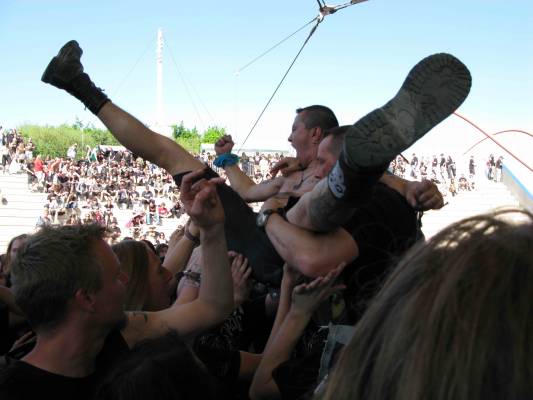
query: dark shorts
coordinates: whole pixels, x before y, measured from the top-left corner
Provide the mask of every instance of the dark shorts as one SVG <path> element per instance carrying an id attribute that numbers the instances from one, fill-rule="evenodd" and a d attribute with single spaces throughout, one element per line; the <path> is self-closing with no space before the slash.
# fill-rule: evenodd
<path id="1" fill-rule="evenodd" d="M 260 282 L 274 286 L 279 286 L 282 278 L 284 261 L 278 254 L 269 239 L 266 233 L 256 225 L 256 214 L 240 196 L 231 188 L 227 184 L 218 185 L 217 191 L 225 212 L 225 232 L 228 250 L 232 250 L 244 255 L 248 260 L 253 272 L 253 278 Z M 187 172 L 172 176 L 176 184 L 180 188 L 182 178 Z M 209 179 L 220 176 L 211 169 L 207 169 L 205 177 Z"/>

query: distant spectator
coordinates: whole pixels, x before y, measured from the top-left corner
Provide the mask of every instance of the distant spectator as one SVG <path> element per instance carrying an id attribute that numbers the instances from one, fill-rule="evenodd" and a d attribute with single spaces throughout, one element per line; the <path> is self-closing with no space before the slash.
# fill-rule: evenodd
<path id="1" fill-rule="evenodd" d="M 495 181 L 497 182 L 501 182 L 502 178 L 503 160 L 503 156 L 499 156 L 495 164 Z"/>
<path id="2" fill-rule="evenodd" d="M 38 219 L 36 224 L 36 228 L 38 228 L 46 225 L 50 225 L 52 222 L 51 218 L 50 220 L 49 212 L 48 208 L 44 208 L 42 214 Z"/>
<path id="3" fill-rule="evenodd" d="M 474 178 L 475 174 L 475 163 L 474 156 L 471 156 L 469 162 L 469 166 L 468 164 L 470 179 Z"/>
<path id="4" fill-rule="evenodd" d="M 166 208 L 165 202 L 161 202 L 161 204 L 157 207 L 157 211 L 161 219 L 162 218 L 166 218 L 170 216 L 170 212 L 167 207 Z"/>
<path id="5" fill-rule="evenodd" d="M 69 147 L 67 151 L 67 157 L 72 160 L 73 160 L 76 158 L 77 152 L 77 143 L 75 143 Z"/>

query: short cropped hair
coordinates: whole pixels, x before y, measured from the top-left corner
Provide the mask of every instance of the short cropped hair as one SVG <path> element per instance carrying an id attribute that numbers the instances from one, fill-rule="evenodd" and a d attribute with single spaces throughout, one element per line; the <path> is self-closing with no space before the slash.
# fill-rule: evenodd
<path id="1" fill-rule="evenodd" d="M 319 127 L 325 130 L 331 129 L 339 126 L 338 120 L 335 115 L 331 109 L 325 106 L 319 105 L 314 105 L 306 107 L 297 109 L 295 113 L 299 114 L 303 113 L 302 121 L 307 129 L 310 129 L 315 127 Z"/>
<path id="2" fill-rule="evenodd" d="M 95 293 L 102 287 L 101 270 L 101 265 L 95 255 L 94 246 L 97 240 L 105 238 L 106 229 L 98 225 L 75 225 L 56 227 L 44 226 L 36 233 L 28 237 L 25 243 L 19 251 L 12 265 L 12 282 L 16 302 L 25 314 L 33 329 L 37 331 L 46 331 L 54 328 L 62 322 L 66 315 L 68 301 L 73 297 L 78 289 L 84 289 L 91 293 Z"/>

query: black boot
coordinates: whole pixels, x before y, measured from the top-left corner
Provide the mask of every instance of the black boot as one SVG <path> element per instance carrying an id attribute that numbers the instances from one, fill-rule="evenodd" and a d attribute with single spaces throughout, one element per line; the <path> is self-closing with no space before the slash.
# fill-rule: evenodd
<path id="1" fill-rule="evenodd" d="M 56 56 L 51 60 L 43 74 L 41 80 L 58 88 L 65 90 L 78 99 L 95 115 L 98 113 L 105 103 L 109 101 L 108 97 L 103 92 L 100 88 L 96 87 L 89 77 L 84 71 L 80 59 L 83 52 L 76 41 L 72 40 L 64 45 Z"/>
<path id="2" fill-rule="evenodd" d="M 471 76 L 466 66 L 451 55 L 442 53 L 430 56 L 419 62 L 409 73 L 398 93 L 386 104 L 363 117 L 347 130 L 339 160 L 328 176 L 328 185 L 333 195 L 339 199 L 350 201 L 359 197 L 362 190 L 366 190 L 376 182 L 394 158 L 413 144 L 435 126 L 454 112 L 465 100 L 471 88 Z"/>

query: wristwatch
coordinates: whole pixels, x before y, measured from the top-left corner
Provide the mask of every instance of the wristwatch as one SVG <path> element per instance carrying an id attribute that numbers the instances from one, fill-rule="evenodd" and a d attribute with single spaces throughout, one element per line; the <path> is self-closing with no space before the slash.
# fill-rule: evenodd
<path id="1" fill-rule="evenodd" d="M 258 227 L 264 229 L 269 217 L 273 214 L 275 213 L 279 214 L 283 216 L 283 208 L 279 208 L 277 209 L 266 209 L 259 212 L 257 216 L 256 223 Z"/>

